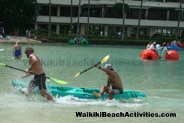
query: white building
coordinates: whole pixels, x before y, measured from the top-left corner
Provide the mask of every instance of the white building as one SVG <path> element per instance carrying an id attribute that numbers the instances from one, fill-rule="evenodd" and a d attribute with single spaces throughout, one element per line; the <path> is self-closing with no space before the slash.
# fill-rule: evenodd
<path id="1" fill-rule="evenodd" d="M 88 25 L 90 29 L 90 33 L 99 34 L 99 36 L 101 31 L 105 35 L 116 33 L 116 34 L 121 33 L 123 25 L 122 17 L 118 18 L 114 18 L 112 14 L 111 15 L 113 5 L 117 3 L 121 3 L 124 1 L 120 0 L 37 0 L 40 6 L 39 15 L 35 24 L 35 29 L 42 28 L 48 29 L 49 22 L 51 26 L 51 33 L 64 33 L 73 32 L 82 34 L 86 34 L 88 30 Z M 180 26 L 180 35 L 184 27 L 184 22 L 182 17 L 183 16 L 179 17 L 180 4 L 180 0 L 143 0 L 143 4 L 140 25 L 140 34 L 146 35 L 150 37 L 156 34 L 161 33 L 165 35 L 175 35 L 177 32 L 177 27 Z M 125 25 L 125 32 L 126 36 L 131 37 L 135 36 L 138 24 L 139 12 L 141 0 L 124 0 L 125 3 L 129 5 L 129 10 L 126 16 L 124 21 Z M 51 6 L 51 15 L 49 19 L 49 5 Z M 90 16 L 88 19 L 88 9 L 90 9 Z M 90 2 L 90 8 L 88 8 L 88 2 Z M 181 20 L 178 24 L 178 17 Z M 80 16 L 77 14 L 80 13 Z M 50 5 L 49 1 L 51 2 Z"/>

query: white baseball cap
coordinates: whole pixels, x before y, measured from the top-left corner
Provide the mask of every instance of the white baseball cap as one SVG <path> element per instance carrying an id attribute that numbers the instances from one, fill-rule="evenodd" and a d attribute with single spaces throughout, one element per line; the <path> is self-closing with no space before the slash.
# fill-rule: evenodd
<path id="1" fill-rule="evenodd" d="M 113 69 L 112 65 L 110 64 L 105 64 L 104 68 L 106 68 L 110 70 Z"/>

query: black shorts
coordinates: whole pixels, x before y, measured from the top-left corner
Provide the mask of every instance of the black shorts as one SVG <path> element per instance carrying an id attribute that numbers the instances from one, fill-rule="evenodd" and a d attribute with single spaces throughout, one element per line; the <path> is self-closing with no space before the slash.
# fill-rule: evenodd
<path id="1" fill-rule="evenodd" d="M 45 89 L 46 91 L 46 82 L 45 84 L 46 80 L 46 76 L 44 72 L 43 74 L 37 75 L 35 75 L 33 80 L 31 80 L 30 84 L 29 82 L 29 87 L 36 88 L 34 87 L 38 86 L 39 90 Z"/>

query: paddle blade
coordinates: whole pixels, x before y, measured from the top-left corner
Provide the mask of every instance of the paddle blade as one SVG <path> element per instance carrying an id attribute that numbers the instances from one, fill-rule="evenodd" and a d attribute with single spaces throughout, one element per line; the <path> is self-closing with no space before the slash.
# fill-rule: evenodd
<path id="1" fill-rule="evenodd" d="M 102 64 L 108 60 L 110 56 L 111 55 L 109 55 L 105 56 L 101 61 L 101 65 Z"/>
<path id="2" fill-rule="evenodd" d="M 6 64 L 0 63 L 0 66 L 6 66 Z"/>
<path id="3" fill-rule="evenodd" d="M 80 75 L 79 71 L 75 76 L 76 77 L 78 77 Z"/>
<path id="4" fill-rule="evenodd" d="M 68 82 L 61 80 L 55 78 L 49 77 L 49 79 L 59 84 L 68 84 Z"/>

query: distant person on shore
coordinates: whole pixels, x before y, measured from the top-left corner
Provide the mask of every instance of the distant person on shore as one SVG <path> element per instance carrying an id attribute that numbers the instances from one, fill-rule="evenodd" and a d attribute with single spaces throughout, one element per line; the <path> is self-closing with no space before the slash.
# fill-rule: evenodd
<path id="1" fill-rule="evenodd" d="M 26 31 L 26 36 L 27 38 L 31 38 L 31 32 L 28 28 Z"/>
<path id="2" fill-rule="evenodd" d="M 103 36 L 103 31 L 100 31 L 100 36 Z"/>
<path id="3" fill-rule="evenodd" d="M 15 58 L 16 59 L 20 59 L 22 56 L 22 50 L 21 45 L 19 41 L 17 41 L 14 46 L 13 49 L 13 55 Z"/>
<path id="4" fill-rule="evenodd" d="M 2 24 L 0 24 L 0 35 L 3 37 L 1 38 L 8 39 L 5 33 L 4 28 Z"/>
<path id="5" fill-rule="evenodd" d="M 104 68 L 102 68 L 99 66 L 96 67 L 103 71 L 107 74 L 107 84 L 106 86 L 102 86 L 100 90 L 100 93 L 94 92 L 93 91 L 94 96 L 99 97 L 101 97 L 105 92 L 108 93 L 109 97 L 107 97 L 111 100 L 113 97 L 113 95 L 118 94 L 122 94 L 123 92 L 123 88 L 121 79 L 117 72 L 114 71 L 111 64 L 106 64 Z"/>
<path id="6" fill-rule="evenodd" d="M 28 43 L 30 43 L 31 36 L 31 32 L 28 28 L 26 31 L 26 35 Z"/>
<path id="7" fill-rule="evenodd" d="M 32 74 L 34 74 L 34 79 L 30 82 L 28 87 L 28 91 L 27 96 L 32 90 L 32 89 L 36 87 L 37 85 L 40 91 L 41 96 L 46 97 L 48 100 L 53 101 L 53 100 L 52 96 L 48 93 L 47 94 L 46 85 L 46 76 L 43 69 L 42 64 L 38 56 L 34 54 L 34 49 L 30 47 L 28 47 L 25 49 L 25 53 L 29 59 L 29 62 L 30 66 L 26 71 L 26 75 L 24 77 L 28 76 Z"/>

